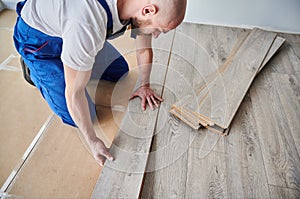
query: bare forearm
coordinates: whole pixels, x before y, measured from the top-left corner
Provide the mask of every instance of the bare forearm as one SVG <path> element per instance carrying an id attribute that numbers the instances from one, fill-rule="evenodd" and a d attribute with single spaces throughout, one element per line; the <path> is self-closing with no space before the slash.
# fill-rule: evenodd
<path id="1" fill-rule="evenodd" d="M 146 48 L 148 49 L 138 50 L 137 53 L 137 59 L 139 67 L 139 72 L 140 76 L 141 86 L 144 85 L 149 85 L 150 81 L 150 76 L 152 68 L 152 65 L 153 53 L 151 48 Z"/>
<path id="2" fill-rule="evenodd" d="M 136 41 L 137 51 L 137 60 L 139 67 L 139 69 L 140 87 L 131 95 L 130 100 L 136 97 L 140 97 L 142 101 L 141 106 L 142 110 L 146 110 L 147 103 L 153 111 L 155 105 L 157 108 L 159 104 L 159 102 L 163 101 L 163 100 L 160 96 L 156 95 L 152 89 L 150 87 L 150 76 L 152 68 L 153 54 L 151 43 L 152 39 L 150 34 L 150 36 L 144 36 L 146 35 L 137 37 Z"/>
<path id="3" fill-rule="evenodd" d="M 97 137 L 93 127 L 89 109 L 88 102 L 85 92 L 85 88 L 89 80 L 91 75 L 91 71 L 78 71 L 71 68 L 67 66 L 64 66 L 65 77 L 66 85 L 65 95 L 68 109 L 73 120 L 80 130 L 82 134 L 87 142 L 95 160 L 101 165 L 103 165 L 106 159 L 113 160 L 113 156 L 109 153 L 106 147 L 102 141 Z"/>
<path id="4" fill-rule="evenodd" d="M 96 139 L 96 135 L 93 126 L 89 110 L 88 103 L 85 93 L 85 90 L 83 89 L 79 91 L 73 92 L 66 89 L 66 93 L 67 105 L 72 118 L 82 133 L 87 142 L 91 141 Z"/>
<path id="5" fill-rule="evenodd" d="M 152 67 L 153 56 L 152 45 L 151 46 L 152 39 L 151 35 L 141 35 L 143 36 L 138 36 L 136 40 L 136 48 L 137 48 L 136 52 L 137 56 L 137 60 L 139 68 L 141 85 L 149 85 L 150 81 L 150 75 Z"/>

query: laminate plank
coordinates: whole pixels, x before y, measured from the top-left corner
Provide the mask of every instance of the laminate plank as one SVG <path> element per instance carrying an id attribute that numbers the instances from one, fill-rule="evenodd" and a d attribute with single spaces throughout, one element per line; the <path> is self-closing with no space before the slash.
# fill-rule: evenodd
<path id="1" fill-rule="evenodd" d="M 173 54 L 179 54 L 182 59 L 186 59 L 191 65 L 195 67 L 194 74 L 190 81 L 194 88 L 194 92 L 193 95 L 187 95 L 177 103 L 182 105 L 186 104 L 190 104 L 190 106 L 193 106 L 190 101 L 196 99 L 197 97 L 201 99 L 201 95 L 200 97 L 199 94 L 205 87 L 208 84 L 221 75 L 218 70 L 222 65 L 226 65 L 226 62 L 229 62 L 236 52 L 240 47 L 249 32 L 243 29 L 239 29 L 215 26 L 199 25 L 186 23 L 181 25 L 182 29 L 178 29 L 177 33 L 183 36 L 186 35 L 179 49 L 173 48 Z M 188 46 L 188 50 L 184 49 L 184 47 L 182 51 L 182 45 Z M 189 26 L 194 27 L 195 30 L 192 31 L 188 28 Z M 196 105 L 193 109 L 197 109 Z"/>
<path id="2" fill-rule="evenodd" d="M 147 168 L 147 174 L 146 172 L 141 198 L 185 198 L 185 185 L 187 169 L 187 151 L 190 145 L 190 141 L 195 134 L 191 129 L 175 117 L 169 114 L 168 111 L 171 105 L 175 100 L 174 94 L 165 88 L 164 93 L 165 102 L 160 110 L 153 143 L 149 157 Z M 168 85 L 168 80 L 165 84 Z"/>
<path id="3" fill-rule="evenodd" d="M 264 58 L 275 38 L 275 33 L 267 33 L 258 29 L 257 30 L 252 31 L 236 54 L 235 57 L 230 64 L 221 68 L 220 72 L 222 75 L 209 84 L 208 84 L 206 89 L 209 91 L 209 96 L 204 99 L 199 106 L 198 112 L 207 116 L 208 116 L 218 123 L 228 128 L 242 100 L 255 76 Z"/>
<path id="4" fill-rule="evenodd" d="M 230 135 L 225 138 L 225 146 L 226 150 L 225 157 L 226 165 L 228 169 L 227 172 L 228 198 L 270 198 L 268 187 L 268 183 L 262 157 L 260 144 L 257 132 L 256 122 L 249 93 L 247 94 L 244 99 L 238 111 L 230 131 Z"/>
<path id="5" fill-rule="evenodd" d="M 128 103 L 128 108 L 123 119 L 118 133 L 114 140 L 110 151 L 115 158 L 113 162 L 106 161 L 105 165 L 93 191 L 91 198 L 115 198 L 119 197 L 130 198 L 139 198 L 140 193 L 149 153 L 155 126 L 157 119 L 158 109 L 152 111 L 148 109 L 147 111 L 142 111 L 140 107 L 140 99 L 135 99 Z M 157 59 L 154 62 L 151 75 L 151 83 L 157 94 L 162 94 L 164 80 L 167 67 L 170 49 L 173 38 L 174 32 L 170 32 L 170 33 L 156 40 L 153 45 L 156 52 L 154 59 Z"/>
<path id="6" fill-rule="evenodd" d="M 199 130 L 199 128 L 203 126 L 204 127 L 215 133 L 222 135 L 227 135 L 230 130 L 230 128 L 217 123 L 204 115 L 203 115 L 191 110 L 191 104 L 189 108 L 188 108 L 178 105 L 178 104 L 182 103 L 189 104 L 192 98 L 191 96 L 187 98 L 185 98 L 179 102 L 176 102 L 172 107 L 170 111 L 170 113 L 177 117 L 183 121 L 191 127 L 193 128 L 191 129 Z M 277 51 L 282 45 L 285 41 L 285 39 L 280 37 L 276 37 L 265 58 L 264 59 L 262 64 L 258 69 L 257 73 L 259 73 L 271 58 Z M 201 95 L 197 94 L 200 99 L 199 104 L 201 104 L 204 99 L 208 96 L 209 92 L 209 91 L 204 90 L 204 86 L 201 86 L 203 87 L 199 90 L 200 94 Z"/>
<path id="7" fill-rule="evenodd" d="M 230 55 L 224 64 L 218 68 L 216 75 L 204 86 L 203 86 L 196 92 L 198 104 L 198 112 L 209 117 L 223 128 L 228 128 L 244 96 L 260 67 L 265 58 L 269 59 L 267 55 L 275 39 L 276 35 L 277 34 L 264 31 L 255 28 L 247 37 L 240 42 L 237 42 L 238 44 L 243 43 L 242 45 L 238 45 L 233 51 L 232 55 Z M 191 96 L 184 103 L 188 110 L 194 110 L 196 107 L 190 103 Z M 256 54 L 256 47 L 258 50 L 258 57 Z M 264 45 L 264 47 L 265 48 L 261 48 L 260 45 Z M 262 43 L 266 41 L 267 38 L 267 44 Z M 253 50 L 248 46 L 252 46 Z M 282 43 L 280 40 L 280 46 Z M 232 77 L 236 77 L 233 80 Z M 178 103 L 176 105 L 178 108 Z"/>
<path id="8" fill-rule="evenodd" d="M 300 76 L 294 75 L 279 75 L 273 74 L 274 80 L 276 77 L 276 81 L 273 81 L 277 91 L 278 91 L 281 104 L 282 108 L 283 109 L 286 116 L 286 119 L 292 135 L 294 139 L 295 145 L 299 155 L 300 153 L 300 136 L 299 132 L 300 126 L 299 122 L 300 114 L 299 112 L 300 108 L 300 101 L 299 97 L 300 91 Z"/>
<path id="9" fill-rule="evenodd" d="M 289 46 L 287 53 L 288 57 L 291 62 L 293 66 L 293 71 L 289 74 L 293 74 L 295 72 L 300 72 L 300 38 L 299 34 L 282 34 L 284 38 L 285 37 L 286 37 L 288 41 L 288 48 Z"/>
<path id="10" fill-rule="evenodd" d="M 277 34 L 284 38 L 286 38 L 286 42 L 278 52 L 276 56 L 272 59 L 268 65 L 270 65 L 265 70 L 269 72 L 275 73 L 286 74 L 294 74 L 295 72 L 299 72 L 300 64 L 300 40 L 298 35 L 297 35 L 282 33 Z"/>
<path id="11" fill-rule="evenodd" d="M 176 104 L 180 107 L 185 104 L 188 104 L 195 109 L 197 108 L 198 94 L 204 86 L 218 75 L 216 72 L 219 66 L 223 64 L 226 60 L 226 57 L 231 56 L 230 54 L 232 50 L 238 49 L 241 42 L 248 33 L 248 31 L 241 29 L 213 26 L 194 24 L 184 23 L 177 29 L 177 35 L 180 35 L 180 39 L 174 41 L 179 43 L 178 48 L 174 43 L 173 54 L 180 55 L 180 59 L 173 58 L 176 62 L 177 65 L 183 65 L 184 67 L 178 72 L 183 74 L 190 83 L 186 89 L 184 89 L 182 97 L 178 97 Z M 197 133 L 194 142 L 193 147 L 201 147 L 205 151 L 209 151 L 213 148 L 224 152 L 223 139 L 215 134 L 213 136 L 209 130 L 201 130 L 201 133 Z M 189 67 L 195 68 L 191 70 L 186 69 Z M 187 71 L 193 71 L 189 73 L 187 76 Z M 182 48 L 183 45 L 188 48 Z M 219 144 L 215 147 L 217 141 Z M 185 64 L 182 59 L 186 60 Z M 193 91 L 189 91 L 192 87 Z M 221 142 L 218 142 L 219 138 Z"/>
<path id="12" fill-rule="evenodd" d="M 293 199 L 298 199 L 300 196 L 300 191 L 298 190 L 281 187 L 269 185 L 271 186 L 269 186 L 271 198 L 276 198 Z"/>
<path id="13" fill-rule="evenodd" d="M 227 60 L 226 58 L 232 57 L 237 50 L 238 50 L 246 36 L 249 34 L 250 30 L 216 26 L 197 25 L 197 33 L 195 37 L 195 41 L 206 51 L 212 61 L 217 67 L 212 70 L 207 72 L 203 72 L 203 81 L 199 81 L 194 84 L 196 96 L 198 94 L 197 89 L 202 88 L 218 76 L 216 72 L 220 66 L 222 66 Z M 201 133 L 197 133 L 197 134 L 191 146 L 192 147 L 201 149 L 202 157 L 206 156 L 210 151 L 225 152 L 224 147 L 224 140 L 225 138 L 217 134 L 211 132 L 207 129 L 201 129 Z M 198 70 L 203 70 L 210 65 L 204 65 L 202 59 L 195 55 L 196 62 L 196 66 Z M 182 102 L 182 104 L 189 103 L 191 102 Z M 198 99 L 202 96 L 197 96 Z M 188 36 L 193 37 L 192 34 Z M 193 107 L 196 109 L 197 106 Z"/>
<path id="14" fill-rule="evenodd" d="M 293 136 L 292 129 L 289 125 L 288 117 L 294 117 L 294 116 L 286 114 L 286 102 L 280 101 L 285 98 L 283 93 L 275 86 L 277 81 L 282 81 L 282 78 L 278 78 L 277 74 L 267 73 L 269 74 L 263 73 L 260 77 L 259 81 L 256 81 L 250 91 L 254 112 L 257 123 L 257 128 L 265 167 L 269 184 L 291 188 L 298 189 L 300 188 L 300 167 L 299 169 L 300 160 Z M 278 82 L 278 84 L 289 84 L 286 82 Z"/>
<path id="15" fill-rule="evenodd" d="M 190 148 L 189 151 L 188 166 L 188 170 L 186 186 L 186 198 L 229 198 L 227 187 L 228 186 L 226 181 L 227 175 L 227 170 L 232 168 L 226 168 L 225 157 L 223 153 L 212 152 L 204 158 L 201 157 L 201 150 L 194 148 Z"/>
<path id="16" fill-rule="evenodd" d="M 286 40 L 287 39 L 277 36 L 276 37 L 269 51 L 258 71 L 258 73 L 261 71 L 270 60 L 277 52 L 282 46 Z"/>
<path id="17" fill-rule="evenodd" d="M 190 128 L 181 121 L 169 113 L 172 104 L 186 95 L 193 93 L 193 84 L 191 76 L 196 72 L 193 63 L 194 57 L 194 53 L 186 53 L 186 49 L 182 48 L 183 43 L 188 46 L 191 51 L 197 50 L 197 45 L 193 39 L 181 32 L 181 30 L 184 30 L 191 35 L 195 35 L 196 31 L 196 25 L 190 24 L 182 24 L 176 31 L 173 45 L 171 58 L 165 83 L 163 95 L 165 100 L 159 112 L 155 134 L 147 167 L 147 172 L 145 176 L 141 198 L 185 198 L 185 187 L 187 168 L 187 152 L 191 142 L 195 136 L 197 132 L 193 132 Z"/>
<path id="18" fill-rule="evenodd" d="M 143 187 L 142 198 L 182 198 L 186 197 L 185 185 L 187 169 L 187 150 L 198 134 L 205 137 L 205 141 L 200 143 L 202 143 L 199 155 L 202 158 L 208 156 L 215 147 L 220 137 L 211 136 L 216 134 L 213 134 L 206 129 L 202 129 L 199 131 L 193 131 L 181 121 L 175 117 L 167 114 L 172 104 L 177 101 L 181 102 L 187 96 L 195 96 L 194 90 L 199 86 L 199 82 L 205 82 L 204 77 L 216 70 L 216 65 L 215 61 L 219 62 L 223 61 L 221 57 L 216 57 L 214 53 L 209 53 L 203 46 L 207 45 L 211 46 L 210 41 L 218 42 L 218 39 L 212 39 L 217 35 L 222 39 L 226 33 L 222 34 L 221 28 L 208 26 L 202 28 L 195 24 L 184 23 L 177 28 L 176 31 L 170 64 L 166 80 L 165 89 L 163 95 L 165 98 L 164 109 L 160 109 L 156 133 L 149 158 L 146 175 Z M 191 98 L 190 102 L 196 106 L 197 98 Z M 208 34 L 206 30 L 214 32 L 214 35 Z M 219 54 L 224 57 L 225 49 Z M 204 36 L 210 40 L 203 39 Z M 189 48 L 182 48 L 183 45 Z M 221 146 L 219 150 L 223 151 Z M 216 45 L 213 49 L 216 50 Z"/>

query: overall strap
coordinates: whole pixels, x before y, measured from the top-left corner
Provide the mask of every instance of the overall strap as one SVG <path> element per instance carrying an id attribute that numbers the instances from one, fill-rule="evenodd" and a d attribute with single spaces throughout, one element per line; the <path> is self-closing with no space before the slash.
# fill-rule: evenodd
<path id="1" fill-rule="evenodd" d="M 113 21 L 111 12 L 107 3 L 106 0 L 98 0 L 98 1 L 102 6 L 105 10 L 107 15 L 107 33 L 106 38 L 107 38 L 112 34 L 113 30 Z"/>
<path id="2" fill-rule="evenodd" d="M 21 11 L 23 7 L 27 0 L 23 0 L 25 1 L 18 2 L 16 6 L 16 11 L 19 17 L 20 15 L 21 17 Z"/>

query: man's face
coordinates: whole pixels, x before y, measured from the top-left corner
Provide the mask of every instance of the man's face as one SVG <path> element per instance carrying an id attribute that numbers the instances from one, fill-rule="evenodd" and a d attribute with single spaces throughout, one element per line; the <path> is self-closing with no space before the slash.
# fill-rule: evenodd
<path id="1" fill-rule="evenodd" d="M 135 29 L 136 29 L 138 35 L 139 34 L 152 35 L 153 38 L 157 38 L 161 33 L 166 33 L 171 29 L 169 29 L 163 25 L 162 24 L 153 22 L 149 20 L 140 20 L 136 18 L 132 18 L 134 19 L 131 19 L 132 28 Z"/>

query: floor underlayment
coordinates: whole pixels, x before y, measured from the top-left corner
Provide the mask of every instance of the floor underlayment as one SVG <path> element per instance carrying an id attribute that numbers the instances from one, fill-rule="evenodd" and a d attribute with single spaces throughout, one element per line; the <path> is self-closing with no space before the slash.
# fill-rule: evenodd
<path id="1" fill-rule="evenodd" d="M 179 99 L 196 88 L 199 78 L 205 74 L 201 72 L 201 67 L 222 65 L 239 37 L 250 31 L 244 29 L 184 23 L 177 28 L 171 57 L 164 85 L 163 96 L 165 100 L 159 111 L 151 150 L 140 196 L 144 198 L 206 198 L 210 197 L 221 198 L 298 198 L 300 194 L 300 135 L 299 131 L 300 105 L 300 35 L 278 33 L 287 40 L 283 46 L 255 79 L 233 121 L 229 136 L 221 137 L 206 130 L 195 131 L 176 118 L 168 114 L 171 105 Z M 17 55 L 11 39 L 16 13 L 7 10 L 0 13 L 0 92 L 0 111 L 1 115 L 0 124 L 0 187 L 7 181 L 7 194 L 28 198 L 90 198 L 102 169 L 92 158 L 81 142 L 76 129 L 64 125 L 50 110 L 36 89 L 25 83 L 22 77 Z M 125 55 L 131 70 L 128 76 L 116 84 L 104 81 L 98 82 L 90 82 L 89 91 L 97 103 L 98 123 L 95 127 L 106 144 L 110 145 L 118 130 L 128 103 L 128 98 L 134 88 L 138 73 L 132 39 L 127 35 L 111 42 Z M 10 176 L 15 176 L 11 181 L 7 180 Z M 159 63 L 161 61 L 159 57 L 155 61 Z M 193 68 L 200 68 L 197 73 Z"/>

